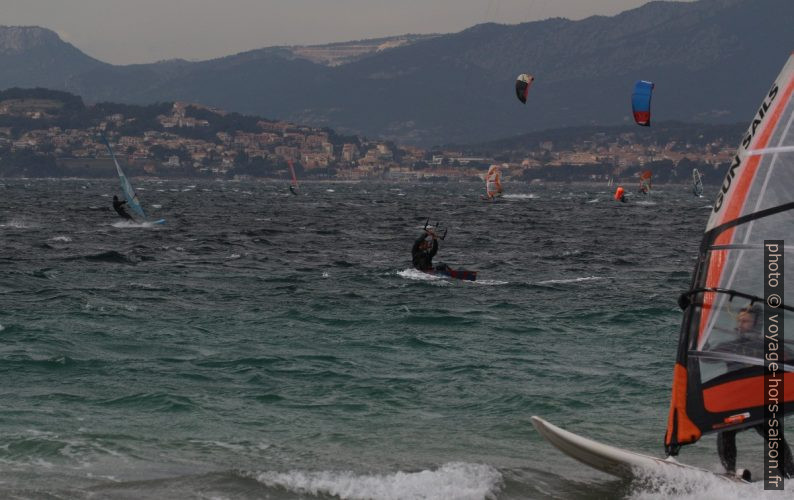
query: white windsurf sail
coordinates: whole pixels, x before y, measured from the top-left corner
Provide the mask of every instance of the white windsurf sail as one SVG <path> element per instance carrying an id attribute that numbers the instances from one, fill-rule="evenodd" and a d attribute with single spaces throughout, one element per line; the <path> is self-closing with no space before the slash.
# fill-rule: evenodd
<path id="1" fill-rule="evenodd" d="M 103 134 L 102 138 L 115 164 L 120 181 L 122 190 L 128 205 L 134 212 L 145 220 L 147 217 L 141 205 L 134 189 L 129 180 L 124 173 L 108 141 Z"/>
<path id="2" fill-rule="evenodd" d="M 668 454 L 676 455 L 680 446 L 696 442 L 703 434 L 738 429 L 759 424 L 765 419 L 764 378 L 765 374 L 763 313 L 765 276 L 764 241 L 783 241 L 778 250 L 786 261 L 794 256 L 794 125 L 794 54 L 792 54 L 763 100 L 743 137 L 718 194 L 702 240 L 690 290 L 681 296 L 679 302 L 684 311 L 673 379 L 671 399 L 665 443 Z M 781 403 L 782 414 L 794 412 L 794 335 L 786 335 L 783 350 L 784 390 Z M 780 325 L 794 323 L 794 287 L 786 286 L 779 307 Z"/>
<path id="3" fill-rule="evenodd" d="M 692 172 L 693 192 L 695 196 L 702 197 L 703 191 L 702 177 L 697 168 L 694 168 Z"/>

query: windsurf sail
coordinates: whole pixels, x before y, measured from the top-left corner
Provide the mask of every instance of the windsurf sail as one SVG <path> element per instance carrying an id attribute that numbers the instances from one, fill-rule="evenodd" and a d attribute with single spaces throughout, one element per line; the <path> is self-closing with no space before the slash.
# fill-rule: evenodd
<path id="1" fill-rule="evenodd" d="M 501 178 L 499 168 L 497 165 L 491 165 L 485 177 L 486 191 L 486 196 L 490 199 L 502 194 Z"/>
<path id="2" fill-rule="evenodd" d="M 515 84 L 515 88 L 517 97 L 522 103 L 526 104 L 529 90 L 531 86 L 534 81 L 534 76 L 527 74 L 522 74 L 517 77 Z"/>
<path id="3" fill-rule="evenodd" d="M 103 134 L 101 137 L 107 148 L 115 164 L 121 185 L 122 191 L 127 202 L 128 207 L 145 220 L 147 217 L 141 205 L 134 189 L 129 180 L 124 173 L 108 141 Z"/>
<path id="4" fill-rule="evenodd" d="M 741 141 L 718 194 L 702 239 L 690 289 L 680 297 L 679 303 L 684 311 L 675 365 L 665 445 L 668 455 L 676 455 L 681 446 L 693 443 L 708 433 L 739 429 L 763 423 L 764 417 L 764 333 L 763 314 L 765 274 L 764 240 L 783 240 L 778 249 L 785 260 L 794 257 L 794 160 L 794 54 L 792 54 L 763 100 Z M 783 351 L 783 392 L 780 396 L 779 414 L 791 413 L 794 408 L 794 336 L 790 334 L 781 346 Z M 794 287 L 787 286 L 778 311 L 781 324 L 794 324 Z"/>
<path id="5" fill-rule="evenodd" d="M 647 81 L 641 80 L 636 82 L 632 96 L 632 106 L 633 116 L 636 123 L 641 126 L 650 126 L 651 116 L 651 98 L 654 87 L 654 83 Z"/>
<path id="6" fill-rule="evenodd" d="M 702 178 L 697 168 L 694 168 L 692 172 L 693 192 L 695 196 L 701 197 L 703 193 L 703 189 Z"/>
<path id="7" fill-rule="evenodd" d="M 640 174 L 639 191 L 649 196 L 651 188 L 652 170 L 645 170 Z"/>
<path id="8" fill-rule="evenodd" d="M 288 164 L 291 175 L 292 180 L 291 181 L 290 191 L 297 196 L 298 192 L 298 188 L 299 188 L 292 160 L 288 160 Z"/>

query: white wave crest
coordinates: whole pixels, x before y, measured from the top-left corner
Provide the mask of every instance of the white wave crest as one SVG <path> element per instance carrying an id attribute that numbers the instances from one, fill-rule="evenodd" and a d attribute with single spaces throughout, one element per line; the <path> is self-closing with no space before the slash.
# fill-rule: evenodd
<path id="1" fill-rule="evenodd" d="M 496 286 L 509 284 L 510 283 L 506 281 L 494 280 L 479 280 L 474 282 L 474 283 L 478 285 L 491 286 Z"/>
<path id="2" fill-rule="evenodd" d="M 477 500 L 494 498 L 501 488 L 502 476 L 496 469 L 487 465 L 463 463 L 448 463 L 435 470 L 425 470 L 417 472 L 398 472 L 386 475 L 362 475 L 351 472 L 333 472 L 329 471 L 311 472 L 304 471 L 274 472 L 263 472 L 257 476 L 257 480 L 271 487 L 278 486 L 301 494 L 328 495 L 350 500 L 367 499 L 398 500 L 441 498 L 465 500 Z"/>
<path id="3" fill-rule="evenodd" d="M 26 229 L 31 228 L 34 226 L 24 220 L 18 219 L 13 219 L 4 224 L 0 224 L 0 227 L 12 227 L 18 229 Z"/>
<path id="4" fill-rule="evenodd" d="M 414 280 L 431 281 L 444 281 L 443 277 L 430 274 L 412 268 L 408 268 L 397 273 L 401 277 Z"/>
<path id="5" fill-rule="evenodd" d="M 629 498 L 636 500 L 657 500 L 674 498 L 678 500 L 737 500 L 750 498 L 757 499 L 790 498 L 791 487 L 786 487 L 786 493 L 782 493 L 778 491 L 763 491 L 763 480 L 752 483 L 744 483 L 735 481 L 704 471 L 688 468 L 665 468 L 644 472 L 640 470 L 637 478 L 633 482 Z"/>
<path id="6" fill-rule="evenodd" d="M 536 284 L 551 284 L 572 283 L 598 280 L 607 279 L 609 278 L 594 276 L 590 276 L 588 277 L 584 277 L 565 279 L 555 279 L 547 280 L 536 282 Z"/>
<path id="7" fill-rule="evenodd" d="M 51 238 L 52 241 L 63 242 L 71 242 L 72 240 L 72 238 L 67 236 L 56 236 Z"/>
<path id="8" fill-rule="evenodd" d="M 121 229 L 124 228 L 152 228 L 160 226 L 151 222 L 137 222 L 126 220 L 121 220 L 111 224 L 113 227 Z"/>
<path id="9" fill-rule="evenodd" d="M 506 194 L 502 195 L 503 198 L 508 199 L 537 199 L 538 197 L 537 195 L 530 193 L 528 194 Z"/>

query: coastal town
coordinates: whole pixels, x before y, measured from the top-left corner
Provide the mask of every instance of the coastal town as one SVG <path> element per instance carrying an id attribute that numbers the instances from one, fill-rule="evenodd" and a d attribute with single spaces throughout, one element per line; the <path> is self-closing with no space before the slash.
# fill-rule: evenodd
<path id="1" fill-rule="evenodd" d="M 235 178 L 259 177 L 282 178 L 287 176 L 287 163 L 292 162 L 303 178 L 347 180 L 374 179 L 401 180 L 434 180 L 479 179 L 492 164 L 500 165 L 504 178 L 570 180 L 559 176 L 564 173 L 575 180 L 599 180 L 621 175 L 630 176 L 634 171 L 656 165 L 676 175 L 675 167 L 696 165 L 707 171 L 729 162 L 735 148 L 735 135 L 726 134 L 707 143 L 671 140 L 663 144 L 642 142 L 634 131 L 615 134 L 596 131 L 578 140 L 555 141 L 541 137 L 522 148 L 507 149 L 450 147 L 424 148 L 337 134 L 332 130 L 279 121 L 255 119 L 242 129 L 213 130 L 212 119 L 228 115 L 224 111 L 183 102 L 175 102 L 155 117 L 151 130 L 128 129 L 140 119 L 119 112 L 102 116 L 94 126 L 67 128 L 51 124 L 58 108 L 47 100 L 0 100 L 0 124 L 7 124 L 9 119 L 24 119 L 25 126 L 0 126 L 0 176 L 14 175 L 2 167 L 4 157 L 16 162 L 49 159 L 51 167 L 43 174 L 69 176 L 89 175 L 103 169 L 108 171 L 109 153 L 101 138 L 103 133 L 113 145 L 117 156 L 134 174 L 167 177 L 197 176 Z M 37 176 L 35 169 L 24 175 Z M 581 167 L 571 174 L 571 167 Z"/>

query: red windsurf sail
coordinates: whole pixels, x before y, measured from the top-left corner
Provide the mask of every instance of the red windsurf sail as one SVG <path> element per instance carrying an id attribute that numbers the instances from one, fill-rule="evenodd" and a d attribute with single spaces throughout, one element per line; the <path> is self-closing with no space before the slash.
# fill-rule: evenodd
<path id="1" fill-rule="evenodd" d="M 702 240 L 690 290 L 680 298 L 684 313 L 673 377 L 672 391 L 665 445 L 668 454 L 676 455 L 681 445 L 693 443 L 706 433 L 742 428 L 762 423 L 764 416 L 764 334 L 763 316 L 764 274 L 764 240 L 784 240 L 780 250 L 789 260 L 794 249 L 794 163 L 794 57 L 793 53 L 763 100 L 743 138 L 718 194 Z M 791 413 L 794 405 L 794 333 L 784 345 L 782 413 Z M 778 311 L 785 323 L 794 324 L 794 286 L 788 286 Z"/>
<path id="2" fill-rule="evenodd" d="M 291 182 L 290 191 L 294 194 L 298 194 L 298 184 L 292 160 L 288 160 L 288 164 L 291 175 Z"/>

